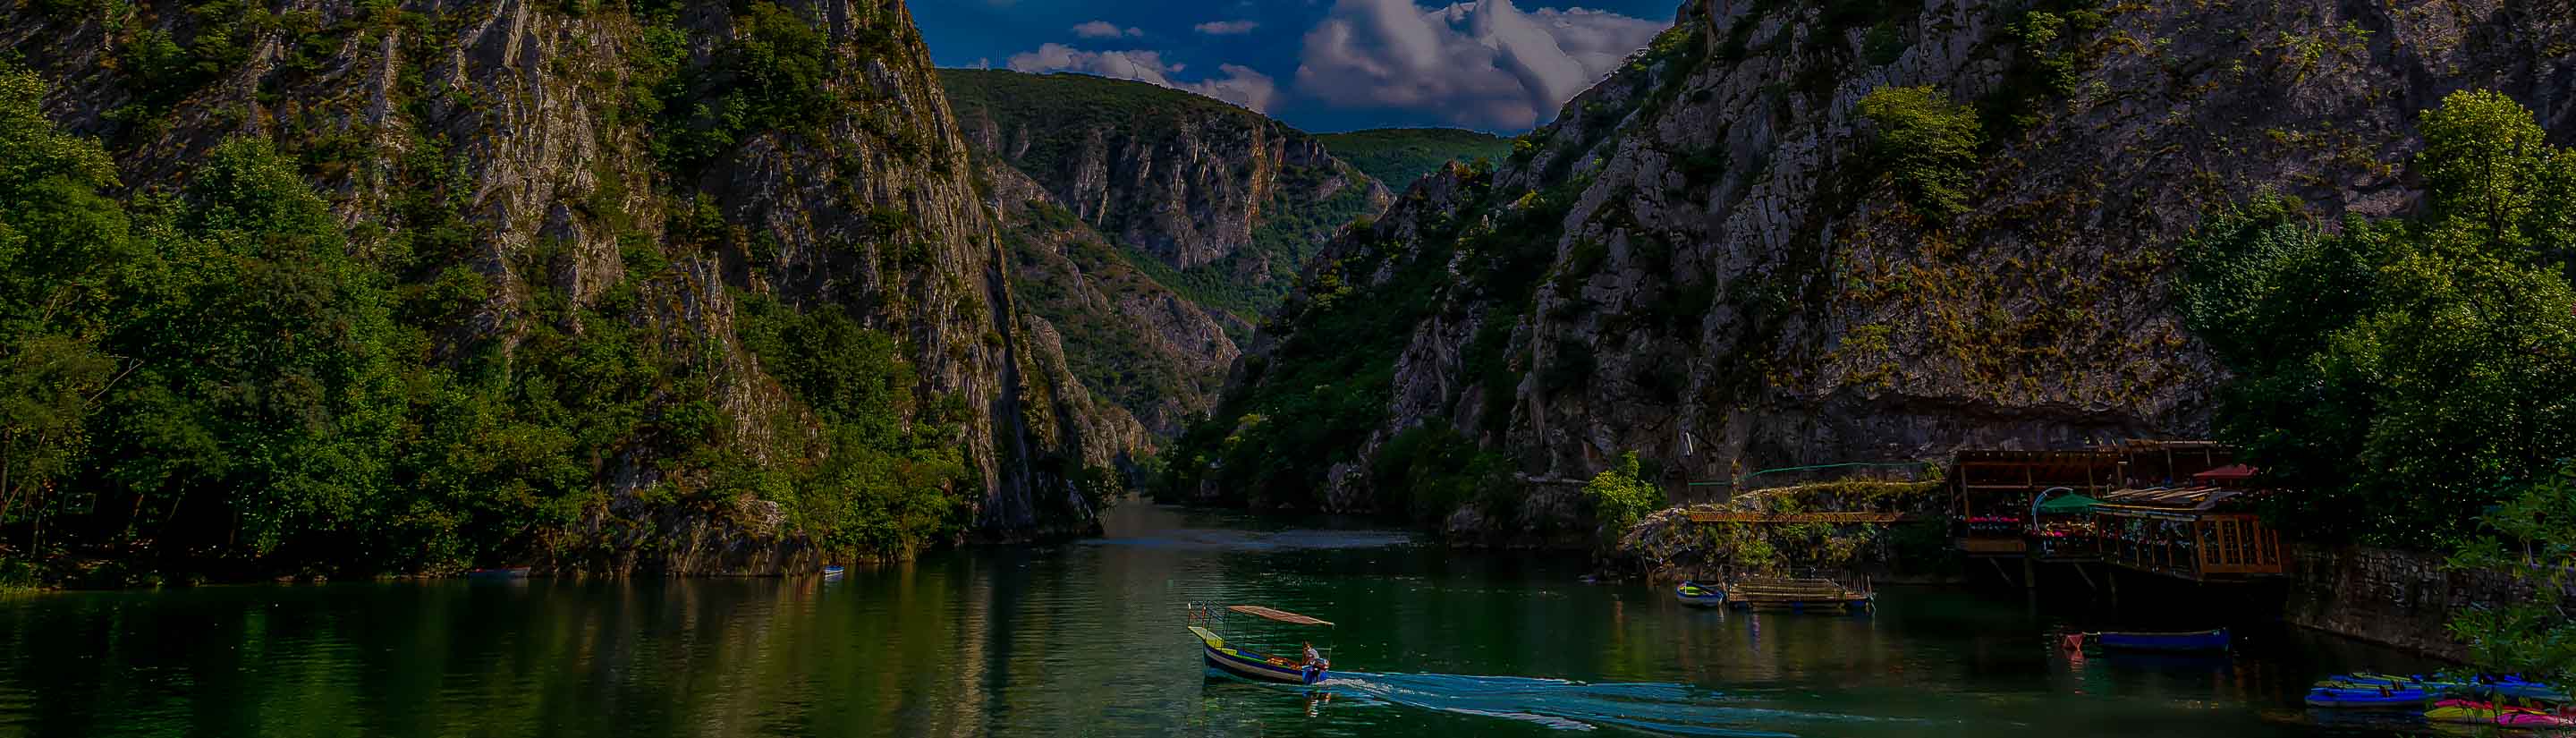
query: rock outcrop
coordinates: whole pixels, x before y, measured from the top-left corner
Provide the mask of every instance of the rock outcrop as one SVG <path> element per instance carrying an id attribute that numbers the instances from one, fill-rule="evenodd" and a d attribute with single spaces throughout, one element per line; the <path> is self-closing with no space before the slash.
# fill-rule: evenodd
<path id="1" fill-rule="evenodd" d="M 2576 9 L 2497 0 L 2401 6 L 2276 2 L 2023 5 L 1972 0 L 1885 4 L 1886 15 L 1847 12 L 1854 4 L 1693 0 L 1664 38 L 1523 141 L 1520 155 L 1489 173 L 1455 168 L 1418 185 L 1368 230 L 1339 241 L 1250 354 L 1214 438 L 1249 447 L 1304 402 L 1312 377 L 1279 378 L 1291 363 L 1313 362 L 1320 329 L 1387 378 L 1384 388 L 1350 387 L 1384 401 L 1385 412 L 1322 450 L 1360 470 L 1409 428 L 1451 427 L 1514 459 L 1528 478 L 1583 478 L 1629 449 L 1661 464 L 1667 486 L 1791 464 L 1926 458 L 1963 446 L 2037 448 L 2123 437 L 2189 437 L 2207 431 L 2220 369 L 2179 320 L 2171 296 L 2179 244 L 2209 211 L 2270 191 L 2295 198 L 2323 219 L 2404 212 L 2417 192 L 2389 163 L 2419 149 L 2415 117 L 2453 89 L 2494 88 L 2535 109 L 2556 140 L 2576 132 Z M 1912 205 L 1869 152 L 1879 130 L 1857 107 L 1875 89 L 1921 86 L 1977 111 L 1985 132 L 1961 213 Z M 1213 449 L 1190 449 L 1202 495 L 1220 498 L 1257 484 L 1320 489 L 1317 507 L 1380 507 L 1399 490 L 1367 490 L 1370 474 L 1270 478 Z M 1394 304 L 1431 290 L 1384 342 L 1356 337 L 1326 307 L 1351 301 Z M 1535 243 L 1503 237 L 1535 229 Z"/>
<path id="2" fill-rule="evenodd" d="M 1076 532 L 1096 525 L 1069 472 L 1106 466 L 1143 443 L 1135 422 L 1073 382 L 1051 328 L 1022 309 L 993 219 L 969 179 L 974 167 L 908 12 L 899 0 L 643 3 L 417 0 L 379 4 L 281 0 L 250 3 L 15 3 L 0 20 L 0 38 L 55 85 L 49 107 L 68 128 L 107 140 L 136 192 L 168 188 L 208 148 L 231 136 L 267 137 L 300 158 L 364 250 L 411 248 L 418 270 L 471 269 L 494 287 L 469 316 L 439 331 L 437 351 L 514 350 L 535 325 L 581 334 L 603 300 L 634 301 L 630 319 L 685 363 L 726 419 L 722 450 L 770 467 L 811 461 L 779 457 L 786 439 L 814 434 L 817 421 L 735 334 L 743 300 L 773 300 L 801 311 L 843 310 L 895 338 L 917 377 L 915 406 L 952 408 L 974 536 L 1007 539 Z M 608 499 L 593 508 L 563 566 L 606 572 L 749 573 L 815 566 L 809 543 L 764 500 L 744 498 L 681 511 L 646 490 L 704 482 L 709 468 L 640 440 L 600 469 Z M 811 119 L 730 128 L 685 106 L 749 62 L 734 50 L 747 42 L 810 46 L 818 75 L 777 89 L 811 97 L 771 104 Z M 699 399 L 675 393 L 654 399 L 657 407 Z"/>

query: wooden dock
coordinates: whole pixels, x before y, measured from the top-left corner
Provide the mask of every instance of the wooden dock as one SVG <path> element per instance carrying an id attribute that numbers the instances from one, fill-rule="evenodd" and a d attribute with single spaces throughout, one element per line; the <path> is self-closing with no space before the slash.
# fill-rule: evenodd
<path id="1" fill-rule="evenodd" d="M 1725 588 L 1728 605 L 1739 609 L 1788 610 L 1842 610 L 1866 608 L 1873 598 L 1869 592 L 1855 591 L 1833 580 L 1811 578 L 1756 577 L 1740 580 Z"/>

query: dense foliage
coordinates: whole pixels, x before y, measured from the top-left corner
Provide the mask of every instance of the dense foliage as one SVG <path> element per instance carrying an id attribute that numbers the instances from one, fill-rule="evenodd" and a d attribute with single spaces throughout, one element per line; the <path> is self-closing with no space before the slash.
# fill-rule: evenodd
<path id="1" fill-rule="evenodd" d="M 2480 668 L 2563 678 L 2576 675 L 2576 632 L 2559 597 L 2576 562 L 2576 480 L 2566 466 L 2576 455 L 2576 233 L 2576 151 L 2549 146 L 2530 111 L 2500 93 L 2456 92 L 2422 117 L 2426 148 L 2412 164 L 2428 193 L 2421 213 L 2408 219 L 2349 220 L 2330 233 L 2278 198 L 2265 198 L 2214 218 L 2194 245 L 2184 303 L 2194 326 L 2239 375 L 2227 390 L 2224 435 L 2244 446 L 2268 474 L 2301 492 L 2281 498 L 2282 520 L 2313 537 L 2419 549 L 2453 541 L 2455 567 L 2503 572 L 2534 585 L 2541 595 L 2522 603 L 2456 613 L 2451 630 L 2469 644 Z"/>
<path id="2" fill-rule="evenodd" d="M 1454 129 L 1376 129 L 1317 136 L 1335 156 L 1344 160 L 1398 191 L 1409 188 L 1411 184 L 1451 163 L 1470 164 L 1478 160 L 1503 161 L 1512 154 L 1513 140 L 1480 132 Z"/>
<path id="3" fill-rule="evenodd" d="M 2576 683 L 2576 613 L 2571 613 L 2562 599 L 2545 594 L 2563 592 L 2576 578 L 2576 466 L 2568 467 L 2534 484 L 2482 516 L 2483 532 L 2459 546 L 2451 562 L 2458 569 L 2501 571 L 2544 594 L 2515 604 L 2457 612 L 2450 629 L 2470 646 L 2473 659 L 2487 672 L 2524 674 L 2562 684 Z"/>
<path id="4" fill-rule="evenodd" d="M 217 576 L 265 571 L 426 572 L 635 549 L 652 560 L 659 514 L 686 514 L 807 536 L 842 558 L 890 555 L 951 536 L 959 524 L 964 407 L 920 389 L 898 343 L 832 305 L 788 306 L 745 295 L 733 330 L 793 400 L 770 417 L 734 418 L 717 402 L 721 345 L 669 338 L 648 322 L 677 248 L 627 238 L 625 280 L 579 301 L 555 284 L 564 246 L 543 240 L 499 263 L 482 261 L 461 215 L 463 190 L 438 138 L 423 139 L 400 162 L 401 192 L 353 229 L 306 183 L 306 168 L 328 152 L 307 149 L 304 162 L 257 137 L 228 140 L 194 162 L 173 192 L 148 188 L 120 199 L 115 164 L 101 143 L 62 134 L 40 111 L 45 86 L 33 73 L 0 72 L 0 559 L 21 575 L 29 563 L 98 558 Z M 810 26 L 754 7 L 746 39 L 716 65 L 745 111 L 786 111 L 817 86 Z M 670 232 L 687 239 L 706 211 L 673 203 Z M 708 118 L 665 140 L 748 131 L 704 126 Z M 475 328 L 498 318 L 509 331 Z M 548 275 L 505 286 L 511 275 Z"/>
<path id="5" fill-rule="evenodd" d="M 2226 392 L 2222 431 L 2274 476 L 2304 490 L 2285 499 L 2285 520 L 2320 536 L 2414 547 L 2457 537 L 2480 510 L 2576 455 L 2576 326 L 2576 295 L 2568 291 L 2568 248 L 2576 239 L 2569 215 L 2576 200 L 2576 155 L 2547 146 L 2529 111 L 2497 93 L 2457 93 L 2423 117 L 2427 149 L 2413 165 L 2429 189 L 2426 210 L 2412 219 L 2351 219 L 2332 233 L 2278 199 L 2263 199 L 2210 219 L 2190 247 L 2190 282 L 2181 294 L 2191 324 L 2237 375 Z"/>
<path id="6" fill-rule="evenodd" d="M 1583 497 L 1590 503 L 1607 539 L 1614 541 L 1646 515 L 1665 506 L 1665 497 L 1660 486 L 1644 478 L 1639 459 L 1633 451 L 1621 455 L 1614 463 L 1587 482 L 1582 489 Z"/>
<path id="7" fill-rule="evenodd" d="M 2283 497 L 2283 519 L 2311 536 L 2419 548 L 2461 536 L 2481 510 L 2549 474 L 2576 452 L 2576 297 L 2569 288 L 2570 246 L 2576 244 L 2576 153 L 2547 146 L 2530 112 L 2498 93 L 2462 91 L 2423 117 L 2427 149 L 2413 164 L 2429 190 L 2423 213 L 2407 219 L 2351 220 L 2330 233 L 2278 198 L 2267 198 L 2214 217 L 2191 245 L 2184 308 L 2193 327 L 2237 374 L 2224 395 L 2221 432 L 2273 476 L 2303 492 Z"/>

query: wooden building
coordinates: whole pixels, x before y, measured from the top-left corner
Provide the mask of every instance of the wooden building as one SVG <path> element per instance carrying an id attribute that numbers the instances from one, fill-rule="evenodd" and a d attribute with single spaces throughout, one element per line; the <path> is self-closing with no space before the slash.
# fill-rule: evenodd
<path id="1" fill-rule="evenodd" d="M 2107 450 L 2053 451 L 1968 450 L 1956 453 L 1948 475 L 1955 501 L 1953 539 L 1957 549 L 1971 556 L 2025 556 L 2032 548 L 2029 536 L 2033 502 L 2041 492 L 2062 487 L 2089 495 L 2118 485 L 2120 455 Z"/>
<path id="2" fill-rule="evenodd" d="M 2199 582 L 2238 582 L 2284 575 L 2287 568 L 2278 534 L 2250 509 L 2257 499 L 2272 492 L 2241 487 L 2253 471 L 2237 465 L 2205 471 L 2183 486 L 2129 489 L 2106 493 L 2094 507 L 2102 561 L 2119 567 Z"/>

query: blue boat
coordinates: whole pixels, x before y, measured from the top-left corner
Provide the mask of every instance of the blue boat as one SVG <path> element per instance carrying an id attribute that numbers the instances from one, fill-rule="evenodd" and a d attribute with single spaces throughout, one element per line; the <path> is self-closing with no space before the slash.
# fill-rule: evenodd
<path id="1" fill-rule="evenodd" d="M 846 570 L 843 566 L 837 565 L 828 565 L 823 568 L 822 575 L 827 580 L 842 578 L 846 574 Z"/>
<path id="2" fill-rule="evenodd" d="M 1220 637 L 1202 627 L 1190 626 L 1189 630 L 1203 641 L 1204 659 L 1208 665 L 1238 676 L 1259 681 L 1291 684 L 1312 685 L 1329 678 L 1329 670 L 1320 666 L 1302 666 L 1292 661 L 1230 646 Z"/>
<path id="3" fill-rule="evenodd" d="M 1678 600 L 1686 605 L 1701 607 L 1715 607 L 1724 606 L 1727 601 L 1725 593 L 1722 589 L 1689 581 L 1685 581 L 1675 588 L 1675 594 Z"/>
<path id="4" fill-rule="evenodd" d="M 2432 695 L 2421 689 L 2388 687 L 2374 688 L 2319 687 L 2311 690 L 2304 701 L 2310 707 L 2348 709 L 2419 708 L 2432 700 Z"/>
<path id="5" fill-rule="evenodd" d="M 512 567 L 472 570 L 467 573 L 467 577 L 473 579 L 491 579 L 496 580 L 525 579 L 531 576 L 532 571 L 531 567 Z"/>
<path id="6" fill-rule="evenodd" d="M 2106 649 L 2173 652 L 2223 652 L 2229 650 L 2230 634 L 2225 628 L 2207 631 L 2172 633 L 2102 632 L 2093 634 L 2096 641 Z"/>

